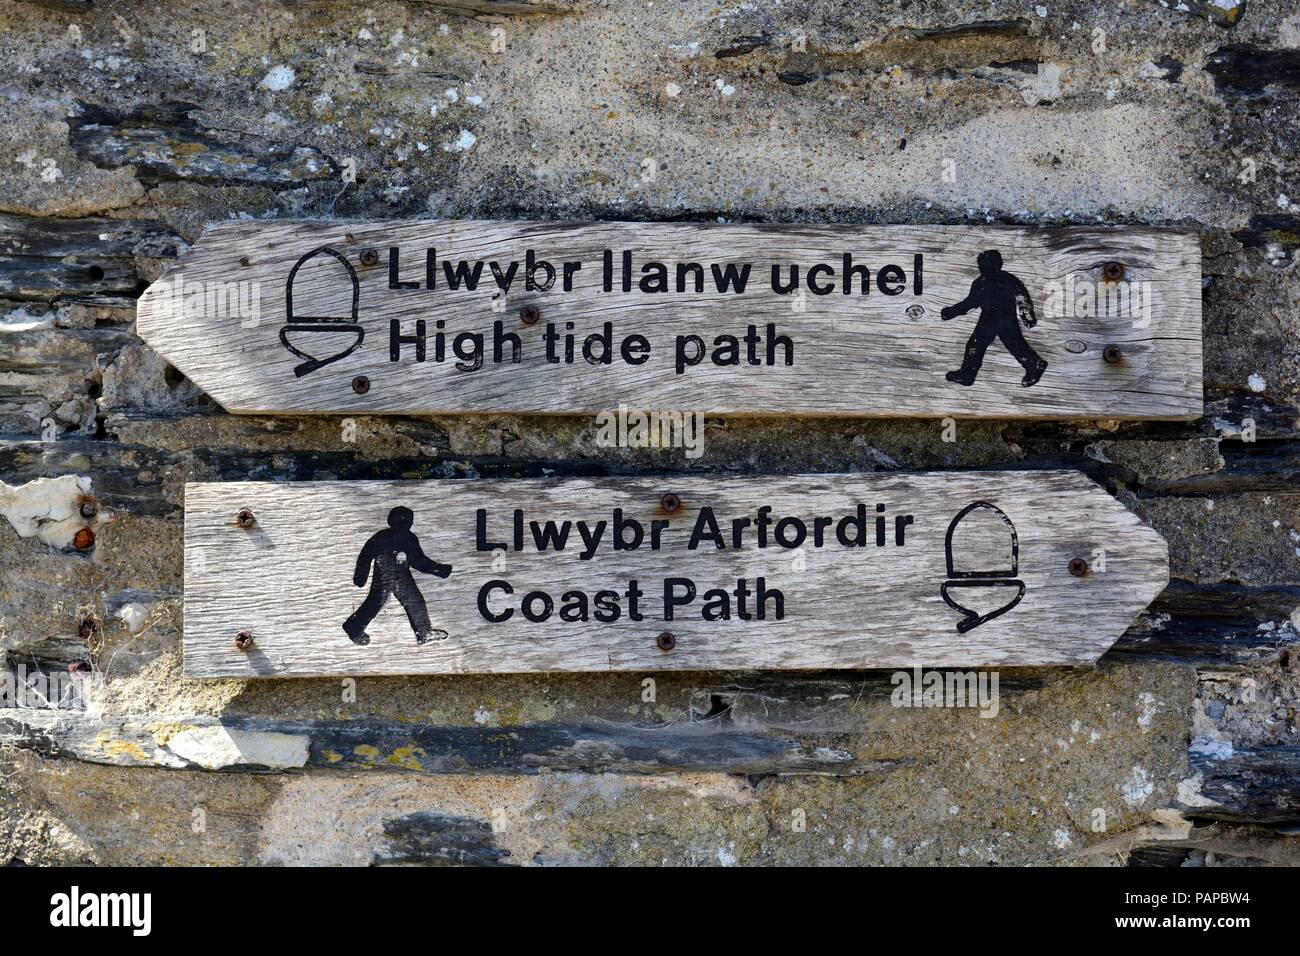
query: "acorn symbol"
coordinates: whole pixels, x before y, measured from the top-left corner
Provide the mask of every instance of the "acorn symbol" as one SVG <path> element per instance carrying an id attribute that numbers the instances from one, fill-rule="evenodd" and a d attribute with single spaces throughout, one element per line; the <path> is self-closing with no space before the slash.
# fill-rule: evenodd
<path id="1" fill-rule="evenodd" d="M 345 256 L 328 246 L 322 246 L 301 257 L 290 271 L 286 285 L 286 324 L 281 327 L 279 335 L 281 343 L 289 352 L 305 360 L 294 368 L 295 377 L 301 377 L 348 356 L 362 344 L 366 330 L 358 323 L 359 281 L 356 272 Z M 294 283 L 300 269 L 311 260 L 321 256 L 331 256 L 341 264 L 350 283 L 350 312 L 347 317 L 322 315 L 296 315 L 294 308 Z M 322 347 L 315 342 L 339 344 L 350 340 L 350 344 L 320 359 L 314 353 Z M 317 268 L 313 274 L 312 292 L 317 292 L 316 284 L 323 270 Z M 334 268 L 341 282 L 344 273 Z M 312 342 L 312 352 L 305 348 L 308 341 Z M 297 344 L 290 342 L 291 337 L 297 338 Z"/>
<path id="2" fill-rule="evenodd" d="M 948 580 L 941 585 L 940 592 L 944 602 L 964 616 L 955 626 L 958 633 L 965 633 L 994 618 L 1001 616 L 1016 606 L 1025 595 L 1025 583 L 1018 579 L 1018 537 L 1012 520 L 998 507 L 987 501 L 975 501 L 961 510 L 948 526 L 945 545 Z M 960 593 L 963 601 L 974 603 L 980 596 L 974 589 L 989 589 L 991 598 L 1005 603 L 983 613 L 955 600 L 952 593 L 955 589 L 969 589 Z M 1006 589 L 1015 588 L 1014 596 L 1007 600 Z"/>

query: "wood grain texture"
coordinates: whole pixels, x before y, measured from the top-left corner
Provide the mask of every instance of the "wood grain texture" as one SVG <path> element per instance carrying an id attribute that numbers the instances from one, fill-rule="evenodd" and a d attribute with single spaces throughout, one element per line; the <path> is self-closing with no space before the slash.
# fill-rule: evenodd
<path id="1" fill-rule="evenodd" d="M 1094 662 L 1169 581 L 1166 542 L 1093 482 L 1074 471 L 912 475 L 817 475 L 792 477 L 399 482 L 209 483 L 186 485 L 184 671 L 194 678 L 557 671 L 953 667 L 1083 664 Z M 959 634 L 962 614 L 944 601 L 940 588 L 951 579 L 944 550 L 949 524 L 977 500 L 995 505 L 1014 523 L 1024 598 L 1005 613 Z M 369 646 L 355 646 L 341 627 L 369 592 L 352 581 L 359 553 L 398 505 L 412 510 L 420 549 L 432 560 L 453 566 L 449 578 L 414 574 L 433 626 L 448 638 L 417 645 L 413 626 L 394 597 L 367 628 Z M 518 507 L 527 521 L 610 521 L 615 507 L 649 531 L 652 520 L 667 520 L 660 549 L 612 550 L 608 529 L 590 560 L 581 559 L 577 529 L 564 551 L 513 550 L 511 516 Z M 851 515 L 861 502 L 869 515 L 866 547 L 843 547 L 830 527 L 823 547 L 784 548 L 756 546 L 753 526 L 734 550 L 731 521 L 770 505 L 772 520 L 797 515 L 812 532 L 814 517 Z M 741 577 L 753 588 L 759 576 L 784 596 L 784 617 L 740 620 L 734 598 L 730 620 L 704 620 L 700 614 L 708 588 L 732 589 Z M 1005 528 L 988 509 L 978 509 L 973 529 L 964 521 L 954 535 L 957 571 L 978 569 L 984 579 L 1007 553 Z M 624 590 L 629 579 L 639 580 L 644 621 L 628 620 L 626 599 L 613 623 L 560 621 L 558 613 L 566 591 Z M 663 620 L 663 582 L 666 577 L 690 577 L 698 587 L 696 600 Z M 951 590 L 965 606 L 982 613 L 1000 606 L 1015 588 L 998 586 Z M 492 594 L 488 610 L 516 609 L 512 620 L 489 624 L 476 606 L 481 586 L 495 578 L 512 582 L 515 595 Z M 706 541 L 694 552 L 686 546 L 704 508 L 711 508 L 725 536 L 725 550 Z M 557 613 L 542 623 L 526 622 L 518 609 L 521 597 L 536 589 L 552 595 Z M 506 553 L 476 551 L 476 511 L 486 509 L 486 541 L 510 544 Z M 886 545 L 877 547 L 873 524 L 877 502 L 885 505 Z M 1067 566 L 1077 556 L 1094 563 L 1087 576 L 1071 576 Z M 682 507 L 670 516 L 660 506 L 665 491 L 680 496 Z M 234 522 L 241 508 L 254 512 L 256 527 L 242 531 Z M 252 649 L 236 649 L 233 636 L 245 628 L 255 637 Z M 911 515 L 902 546 L 895 544 L 896 516 Z M 668 630 L 677 640 L 671 652 L 658 649 L 655 637 Z M 1097 569 L 1097 550 L 1105 551 L 1105 571 Z"/>
<path id="2" fill-rule="evenodd" d="M 191 252 L 139 300 L 138 331 L 172 363 L 231 412 L 430 413 L 458 411 L 568 413 L 630 408 L 740 414 L 1169 419 L 1196 418 L 1202 411 L 1200 252 L 1195 235 L 1147 228 L 1028 229 L 997 227 L 429 221 L 358 223 L 318 222 L 229 222 L 209 228 Z M 298 377 L 300 359 L 282 345 L 288 275 L 301 257 L 325 245 L 347 260 L 358 276 L 357 325 L 365 335 L 355 352 Z M 967 388 L 944 377 L 959 366 L 981 310 L 944 321 L 940 311 L 965 299 L 978 272 L 976 257 L 988 248 L 1000 250 L 1006 271 L 1023 281 L 1040 320 L 1023 335 L 1049 366 L 1035 386 L 1022 388 L 1023 369 L 999 341 L 991 344 L 976 382 Z M 644 335 L 651 348 L 645 364 L 547 363 L 542 336 L 551 321 L 562 333 L 570 322 L 578 345 L 611 322 L 615 347 L 627 336 Z M 330 262 L 318 256 L 295 281 L 295 315 L 350 319 L 351 283 L 328 273 Z M 1149 295 L 1150 311 L 1137 316 L 1115 305 L 1109 314 L 1077 314 L 1075 290 L 1116 288 L 1102 277 L 1107 262 L 1124 264 L 1123 289 Z M 793 365 L 776 351 L 776 364 L 748 364 L 743 338 L 749 324 L 765 333 L 769 322 L 793 343 Z M 525 290 L 524 262 L 527 249 L 551 263 L 582 262 L 567 293 L 560 277 L 548 292 Z M 787 281 L 791 265 L 799 265 L 801 285 L 818 262 L 836 269 L 817 281 L 830 294 L 781 295 L 771 289 L 772 267 Z M 343 351 L 357 335 L 345 326 L 334 331 L 285 333 L 317 359 Z M 487 361 L 475 371 L 456 370 L 450 339 L 464 332 L 484 335 Z M 257 304 L 255 316 L 176 294 L 176 289 L 229 289 Z M 426 321 L 427 358 L 418 363 L 410 342 L 390 361 L 390 321 L 412 336 L 420 319 Z M 441 264 L 484 261 L 478 289 L 449 290 Z M 709 268 L 752 264 L 745 293 L 718 293 Z M 521 338 L 520 363 L 491 361 L 494 322 Z M 711 349 L 703 362 L 677 373 L 678 336 L 699 336 Z M 869 293 L 843 294 L 843 254 L 870 269 Z M 669 267 L 669 292 L 640 291 L 641 266 L 653 259 Z M 676 291 L 676 266 L 697 261 L 705 270 L 705 291 Z M 713 365 L 715 338 L 726 335 L 741 337 L 741 365 Z M 488 263 L 514 262 L 520 267 L 502 303 Z M 906 274 L 899 295 L 883 294 L 879 272 L 895 264 Z M 399 248 L 399 278 L 422 287 L 389 289 L 389 248 Z M 449 345 L 446 361 L 434 360 L 435 322 L 444 321 Z M 634 289 L 622 292 L 619 252 L 632 252 Z M 1065 314 L 1051 314 L 1050 292 L 1072 283 Z M 603 251 L 616 254 L 613 291 L 603 292 Z M 426 249 L 437 249 L 437 289 L 426 289 Z M 522 307 L 540 309 L 540 322 L 528 326 L 519 319 Z M 914 294 L 914 256 L 923 259 L 921 295 Z M 1102 360 L 1107 345 L 1120 347 L 1121 362 Z M 356 375 L 370 379 L 366 394 L 353 392 Z M 375 250 L 379 262 L 362 266 L 362 250 Z"/>

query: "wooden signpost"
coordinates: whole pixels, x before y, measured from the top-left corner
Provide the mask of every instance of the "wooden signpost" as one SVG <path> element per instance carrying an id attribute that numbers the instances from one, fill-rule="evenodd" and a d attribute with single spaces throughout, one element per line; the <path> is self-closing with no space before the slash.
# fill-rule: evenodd
<path id="1" fill-rule="evenodd" d="M 1095 661 L 1169 580 L 1166 542 L 1083 474 L 1053 471 L 725 478 L 194 484 L 186 486 L 184 671 L 191 677 L 262 677 L 493 672 L 951 667 L 1087 664 Z"/>
<path id="2" fill-rule="evenodd" d="M 617 408 L 736 414 L 1172 419 L 1199 417 L 1202 410 L 1200 251 L 1195 235 L 1144 228 L 1025 229 L 1001 227 L 426 221 L 368 223 L 247 221 L 217 225 L 139 301 L 138 330 L 145 340 L 229 411 L 245 413 L 595 412 Z"/>
<path id="3" fill-rule="evenodd" d="M 576 413 L 631 409 L 678 413 L 1019 417 L 1190 418 L 1202 414 L 1199 247 L 1194 236 L 1162 230 L 425 221 L 400 223 L 244 222 L 219 225 L 141 299 L 137 326 L 145 339 L 216 400 L 235 412 L 414 413 L 478 411 Z M 187 486 L 185 668 L 190 677 L 229 677 L 736 668 L 793 669 L 1085 664 L 1096 660 L 1168 581 L 1166 543 L 1084 476 L 1069 472 L 963 474 L 523 481 L 196 484 Z"/>

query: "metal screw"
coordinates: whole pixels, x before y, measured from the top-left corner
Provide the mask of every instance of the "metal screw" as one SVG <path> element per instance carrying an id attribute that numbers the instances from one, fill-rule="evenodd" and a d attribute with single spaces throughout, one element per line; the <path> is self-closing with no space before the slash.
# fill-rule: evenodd
<path id="1" fill-rule="evenodd" d="M 253 637 L 250 631 L 246 630 L 240 630 L 235 634 L 234 639 L 235 646 L 241 650 L 247 650 L 253 645 Z"/>
<path id="2" fill-rule="evenodd" d="M 1104 347 L 1102 355 L 1105 362 L 1109 364 L 1119 364 L 1122 360 L 1122 351 L 1119 346 L 1111 344 Z"/>
<path id="3" fill-rule="evenodd" d="M 1088 562 L 1080 558 L 1072 558 L 1069 563 L 1068 568 L 1071 575 L 1077 577 L 1083 577 L 1087 575 L 1089 568 Z"/>
<path id="4" fill-rule="evenodd" d="M 79 626 L 79 636 L 84 641 L 89 641 L 94 635 L 100 626 L 94 618 L 89 617 L 82 620 Z"/>
<path id="5" fill-rule="evenodd" d="M 1118 282 L 1123 280 L 1125 276 L 1125 267 L 1122 263 L 1115 261 L 1109 261 L 1104 264 L 1102 268 L 1102 275 L 1105 280 L 1111 282 Z"/>
<path id="6" fill-rule="evenodd" d="M 362 375 L 354 377 L 351 384 L 352 389 L 357 395 L 366 395 L 370 389 L 370 381 L 367 376 Z"/>
<path id="7" fill-rule="evenodd" d="M 78 550 L 87 550 L 93 547 L 95 543 L 95 534 L 88 528 L 83 528 L 77 531 L 73 539 L 73 546 Z"/>
<path id="8" fill-rule="evenodd" d="M 656 644 L 659 649 L 666 652 L 675 648 L 676 644 L 676 637 L 670 632 L 663 632 L 656 637 Z"/>
<path id="9" fill-rule="evenodd" d="M 255 516 L 251 510 L 247 509 L 241 509 L 236 516 L 236 523 L 241 529 L 248 530 L 253 528 L 256 522 Z"/>
<path id="10" fill-rule="evenodd" d="M 239 263 L 241 267 L 250 267 L 250 259 L 246 256 L 240 258 Z"/>
<path id="11" fill-rule="evenodd" d="M 98 506 L 96 502 L 88 499 L 82 502 L 79 507 L 79 512 L 83 518 L 90 519 L 95 517 L 98 512 Z"/>
<path id="12" fill-rule="evenodd" d="M 526 306 L 521 308 L 520 313 L 520 318 L 523 323 L 531 325 L 537 323 L 540 319 L 540 309 L 534 306 Z"/>
<path id="13" fill-rule="evenodd" d="M 359 261 L 362 266 L 371 267 L 378 265 L 379 261 L 379 254 L 378 250 L 372 247 L 366 247 L 361 250 L 359 254 Z"/>
<path id="14" fill-rule="evenodd" d="M 663 512 L 671 514 L 677 512 L 680 508 L 682 503 L 680 497 L 672 493 L 668 493 L 661 496 L 660 503 Z"/>

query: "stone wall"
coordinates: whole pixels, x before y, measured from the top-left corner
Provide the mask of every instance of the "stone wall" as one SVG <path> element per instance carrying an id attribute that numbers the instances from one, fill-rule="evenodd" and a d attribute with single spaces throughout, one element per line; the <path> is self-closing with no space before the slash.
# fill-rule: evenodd
<path id="1" fill-rule="evenodd" d="M 1300 606 L 1300 284 L 1294 259 L 1300 240 L 1300 16 L 1286 0 L 1165 3 L 1143 0 L 668 2 L 521 0 L 414 2 L 0 0 L 0 649 L 10 672 L 57 687 L 77 673 L 83 709 L 52 710 L 29 697 L 0 712 L 0 861 L 19 863 L 931 864 L 1222 864 L 1299 861 L 1300 741 L 1297 737 Z M 953 444 L 929 421 L 709 419 L 705 455 L 596 447 L 593 419 L 486 416 L 360 418 L 355 442 L 331 419 L 229 416 L 142 343 L 133 331 L 134 297 L 212 221 L 325 216 L 948 223 L 1155 223 L 1198 231 L 1203 246 L 1206 415 L 1192 424 L 963 422 Z M 659 675 L 651 701 L 639 675 L 366 679 L 202 683 L 181 678 L 183 483 L 196 480 L 737 473 L 981 468 L 1080 468 L 1169 539 L 1174 582 L 1095 669 L 1002 672 L 1000 713 L 893 708 L 884 673 Z"/>

